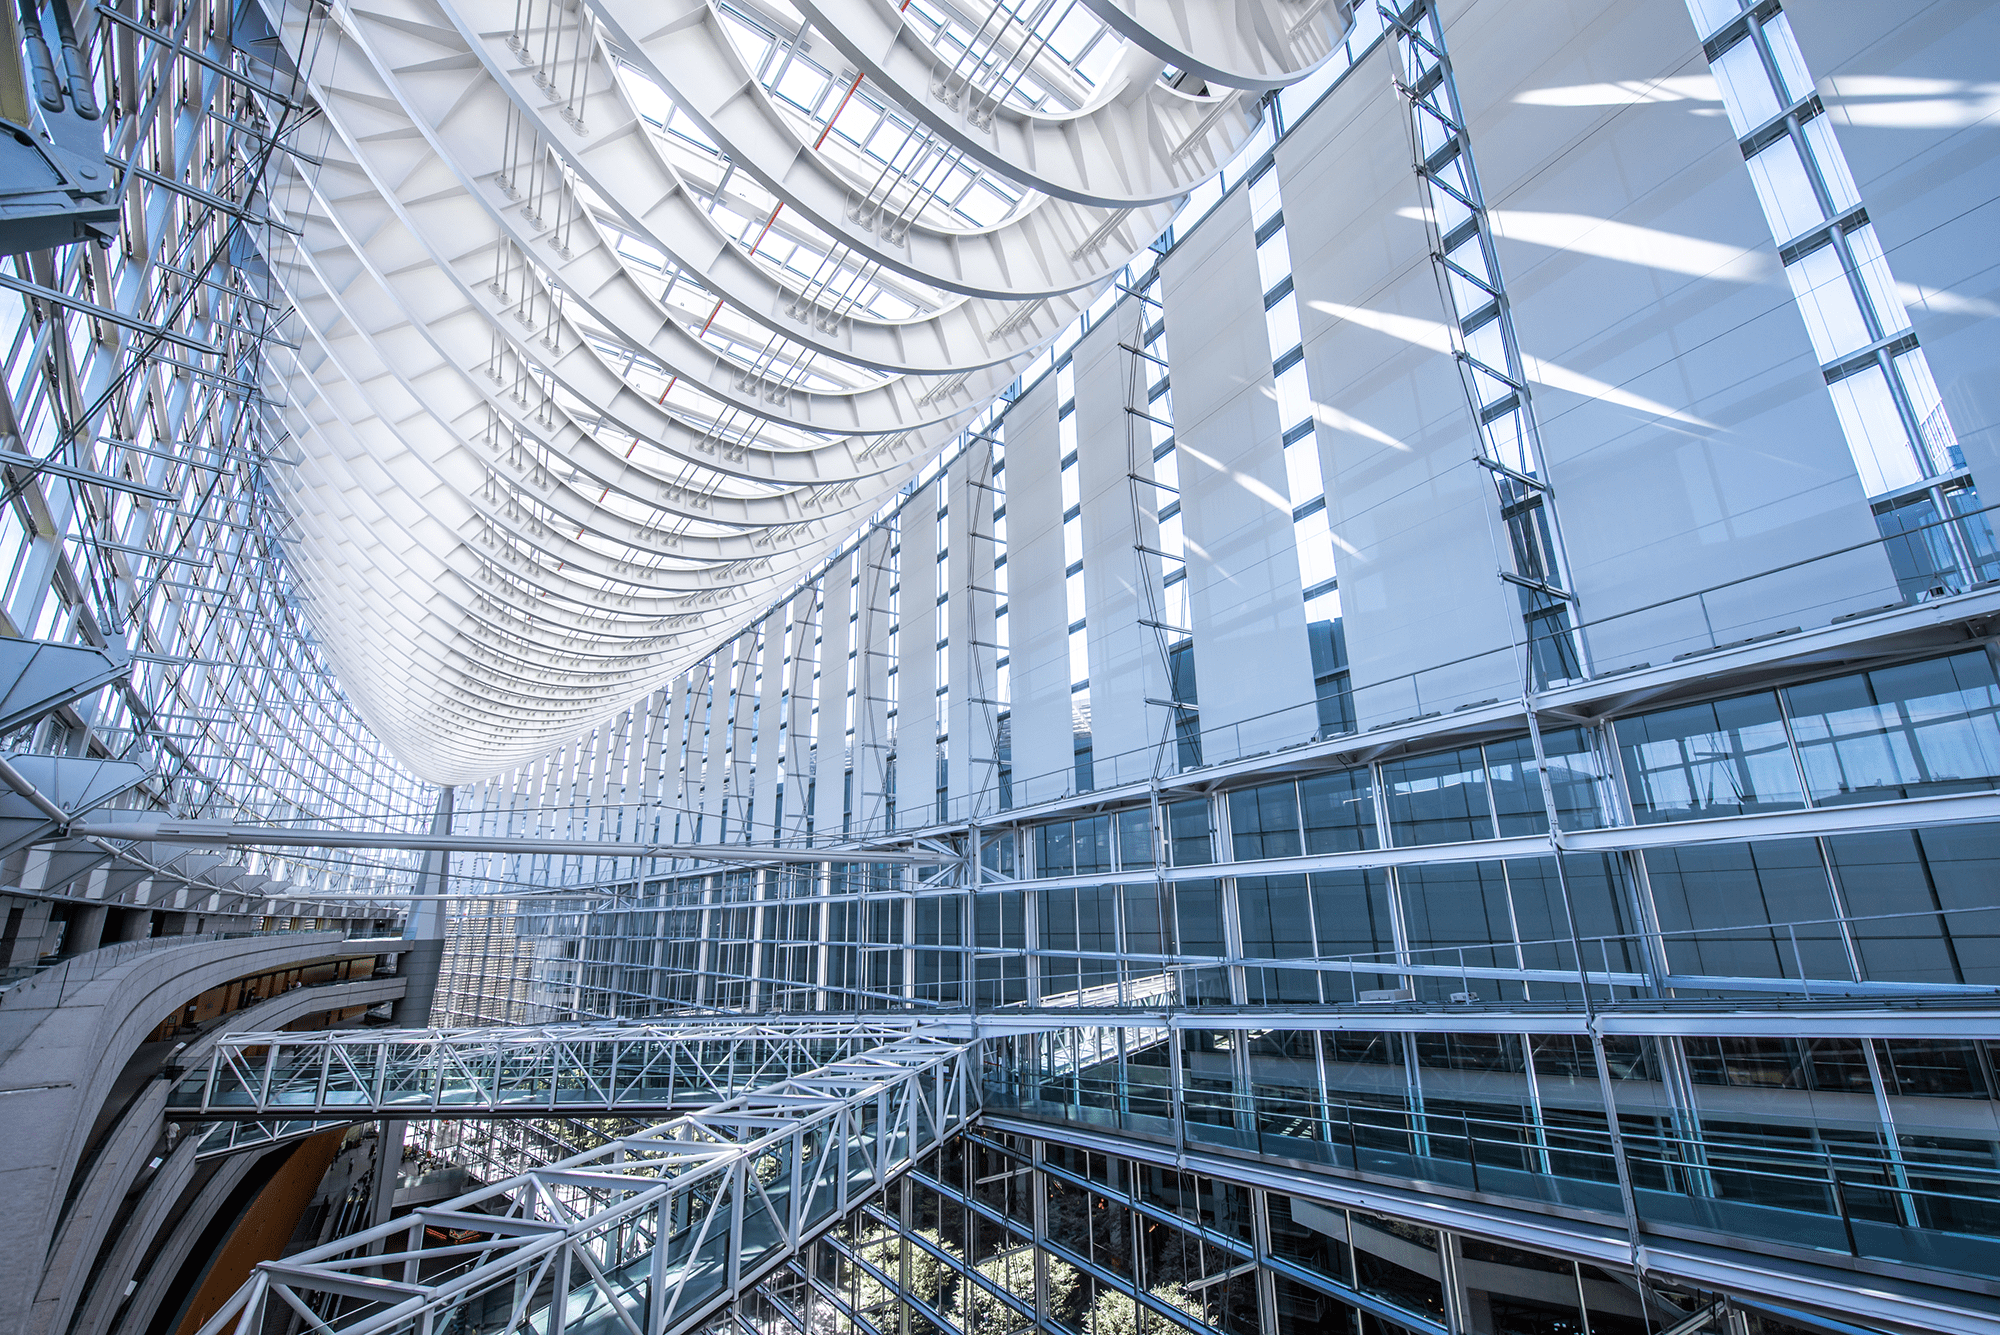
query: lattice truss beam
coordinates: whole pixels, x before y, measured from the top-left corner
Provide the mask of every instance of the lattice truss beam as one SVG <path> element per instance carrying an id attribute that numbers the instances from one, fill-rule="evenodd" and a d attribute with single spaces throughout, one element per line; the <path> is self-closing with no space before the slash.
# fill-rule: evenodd
<path id="1" fill-rule="evenodd" d="M 916 1029 L 916 1019 L 775 1019 L 751 1021 L 732 1020 L 609 1026 L 563 1025 L 447 1031 L 341 1031 L 228 1035 L 205 1065 L 187 1074 L 169 1098 L 168 1116 L 177 1120 L 326 1116 L 411 1118 L 580 1115 L 653 1116 L 712 1103 L 904 1040 Z"/>
<path id="2" fill-rule="evenodd" d="M 363 713 L 397 753 L 432 780 L 462 783 L 532 758 L 699 658 L 890 498 L 1168 223 L 1183 196 L 1226 163 L 1255 129 L 1260 96 L 1310 74 L 1335 48 L 1349 21 L 1340 3 L 1242 0 L 1173 7 L 1116 0 L 898 8 L 891 0 L 828 0 L 801 6 L 655 0 L 402 0 L 316 9 L 262 0 L 319 119 L 270 182 L 274 224 L 262 231 L 274 278 L 296 314 L 263 380 L 301 457 L 273 480 L 298 528 L 293 554 L 313 594 L 314 623 Z"/>
<path id="3" fill-rule="evenodd" d="M 482 1331 L 553 1333 L 579 1326 L 649 1335 L 687 1328 L 716 1312 L 951 1136 L 978 1110 L 976 1046 L 911 1035 L 759 1089 L 290 1258 L 260 1264 L 253 1278 L 202 1328 L 201 1335 L 254 1335 L 272 1315 L 298 1313 L 312 1329 L 362 1335 L 383 1331 L 427 1331 L 453 1313 L 477 1313 Z M 426 1247 L 428 1228 L 478 1239 Z"/>
<path id="4" fill-rule="evenodd" d="M 6 750 L 120 763 L 140 773 L 118 806 L 259 824 L 333 821 L 394 827 L 435 805 L 427 786 L 385 754 L 333 676 L 298 601 L 284 514 L 271 505 L 274 474 L 292 454 L 259 387 L 282 309 L 258 252 L 272 174 L 315 111 L 288 96 L 292 83 L 254 12 L 219 0 L 127 0 L 86 9 L 77 25 L 79 77 L 107 166 L 117 236 L 109 246 L 69 245 L 0 259 L 0 355 L 7 371 L 1 396 L 0 635 L 95 650 L 116 666 L 105 684 L 9 724 Z M 201 866 L 179 875 L 180 847 L 63 847 L 49 875 L 83 876 L 116 855 L 110 874 L 135 905 L 254 912 L 269 893 L 306 896 L 329 889 L 366 896 L 406 891 L 416 859 L 368 852 L 252 854 L 221 894 L 205 873 L 225 860 L 196 855 Z M 49 879 L 43 893 L 69 894 L 65 879 Z"/>

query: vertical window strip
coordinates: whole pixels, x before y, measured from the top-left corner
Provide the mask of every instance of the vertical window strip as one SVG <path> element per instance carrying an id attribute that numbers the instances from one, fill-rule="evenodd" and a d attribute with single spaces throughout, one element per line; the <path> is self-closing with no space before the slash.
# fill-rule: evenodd
<path id="1" fill-rule="evenodd" d="M 1440 21 L 1433 0 L 1417 0 L 1398 15 L 1378 9 L 1394 30 L 1398 85 L 1409 108 L 1413 161 L 1423 185 L 1424 211 L 1440 288 L 1456 317 L 1447 328 L 1482 447 L 1479 460 L 1493 479 L 1515 569 L 1502 575 L 1516 589 L 1527 642 L 1527 671 L 1536 690 L 1586 675 L 1587 668 L 1555 512 L 1540 453 L 1533 408 Z"/>
<path id="2" fill-rule="evenodd" d="M 1854 462 L 1903 594 L 1913 600 L 1959 591 L 1975 582 L 2000 577 L 2000 556 L 1954 430 L 1874 230 L 1787 17 L 1775 0 L 1686 0 L 1772 234 Z"/>

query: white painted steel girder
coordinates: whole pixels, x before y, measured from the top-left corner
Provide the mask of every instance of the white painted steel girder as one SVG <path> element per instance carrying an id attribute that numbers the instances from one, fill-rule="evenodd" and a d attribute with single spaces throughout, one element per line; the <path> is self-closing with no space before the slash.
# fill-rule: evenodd
<path id="1" fill-rule="evenodd" d="M 432 1329 L 441 1317 L 490 1295 L 507 1314 L 498 1332 L 561 1329 L 568 1323 L 649 1335 L 683 1330 L 724 1305 L 945 1142 L 979 1111 L 977 1044 L 909 1036 L 791 1078 L 285 1259 L 265 1262 L 201 1329 L 200 1335 L 254 1335 L 272 1314 L 315 1311 L 319 1329 L 349 1335 Z M 477 1241 L 426 1246 L 429 1227 L 480 1235 Z"/>
<path id="2" fill-rule="evenodd" d="M 391 1030 L 229 1034 L 218 1039 L 207 1061 L 183 1077 L 167 1100 L 168 1119 L 355 1117 L 489 1117 L 499 1115 L 655 1116 L 710 1105 L 912 1036 L 915 1020 L 828 1017 L 801 1021 L 719 1020 L 607 1026 L 562 1025 L 451 1030 Z"/>
<path id="3" fill-rule="evenodd" d="M 1085 6 L 1112 28 L 1167 63 L 1228 87 L 1268 90 L 1296 81 L 1323 61 L 1346 28 L 1350 5 L 1340 0 L 1305 0 L 1301 4 L 1267 3 L 1263 0 L 1083 0 Z"/>
<path id="4" fill-rule="evenodd" d="M 985 166 L 1054 197 L 1099 208 L 1127 208 L 1171 202 L 1221 167 L 1257 120 L 1257 96 L 1232 89 L 1191 94 L 1160 81 L 1163 60 L 1133 45 L 1087 107 L 1061 115 L 1030 113 L 1001 100 L 997 106 L 978 87 L 939 78 L 940 54 L 912 27 L 905 10 L 887 0 L 801 0 L 797 8 L 859 69 L 941 137 Z M 1315 11 L 1331 23 L 1340 16 L 1330 7 Z M 1323 48 L 1330 53 L 1337 30 Z"/>
<path id="5" fill-rule="evenodd" d="M 462 23 L 461 33 L 494 81 L 489 88 L 536 118 L 536 129 L 563 160 L 634 233 L 701 277 L 704 286 L 771 331 L 859 365 L 890 372 L 946 374 L 1002 363 L 1031 352 L 1088 304 L 1079 294 L 1106 276 L 1096 268 L 1076 276 L 1072 285 L 1025 294 L 1048 303 L 1028 320 L 1016 319 L 1023 293 L 973 291 L 956 282 L 957 265 L 938 271 L 912 267 L 902 246 L 876 250 L 839 235 L 838 225 L 813 228 L 821 246 L 849 246 L 873 263 L 958 294 L 930 315 L 893 322 L 843 308 L 837 321 L 812 308 L 802 284 L 774 279 L 770 266 L 754 259 L 719 229 L 695 190 L 665 157 L 628 97 L 626 84 L 593 49 L 591 87 L 604 80 L 605 91 L 590 94 L 577 118 L 588 131 L 546 111 L 546 100 L 530 92 L 533 68 L 524 69 L 502 34 Z M 456 160 L 474 170 L 498 152 L 497 118 L 482 87 L 453 98 L 435 129 Z M 433 82 L 447 71 L 424 67 L 419 76 Z M 356 14 L 356 31 L 368 32 L 367 16 Z M 478 147 L 461 146 L 467 134 L 479 136 Z M 476 104 L 480 114 L 469 118 L 459 112 Z"/>
<path id="6" fill-rule="evenodd" d="M 320 637 L 375 731 L 427 778 L 461 783 L 539 754 L 632 700 L 739 628 L 913 474 L 1170 219 L 1181 194 L 1213 172 L 1255 127 L 1254 93 L 1304 76 L 1332 50 L 1348 18 L 1339 4 L 1214 0 L 1099 17 L 1124 36 L 1093 92 L 1048 112 L 920 76 L 925 42 L 884 0 L 827 0 L 807 21 L 857 57 L 854 91 L 912 121 L 883 120 L 915 155 L 880 174 L 770 92 L 709 0 L 586 0 L 572 8 L 429 0 L 336 4 L 321 25 L 284 0 L 267 0 L 329 126 L 317 163 L 290 160 L 269 195 L 291 231 L 269 230 L 266 255 L 303 328 L 269 385 L 299 459 L 275 481 L 297 529 L 289 536 Z M 991 175 L 1015 203 L 988 226 L 967 226 L 927 202 L 940 168 Z M 711 159 L 667 141 L 638 108 L 636 79 L 650 80 L 721 151 L 719 180 L 690 180 Z M 779 201 L 754 242 L 723 228 L 713 214 L 737 170 Z M 980 59 L 1048 61 L 1045 42 L 1015 18 L 1000 22 Z M 816 277 L 756 252 L 773 227 L 822 266 Z M 669 299 L 683 277 L 717 302 L 705 323 Z M 872 276 L 901 303 L 880 314 L 851 295 Z M 626 236 L 673 266 L 657 273 L 624 253 Z M 1205 44 L 1212 74 L 1170 53 Z M 1167 60 L 1210 84 L 1161 77 Z"/>
<path id="7" fill-rule="evenodd" d="M 803 138 L 803 125 L 782 115 L 722 30 L 711 0 L 590 0 L 593 11 L 618 42 L 624 59 L 663 90 L 752 178 L 831 236 L 897 272 L 965 294 L 1028 301 L 1107 281 L 1170 222 L 1175 203 L 1105 209 L 1043 196 L 995 228 L 984 232 L 950 232 L 928 228 L 920 220 L 905 227 L 868 199 L 870 182 L 848 176 Z"/>

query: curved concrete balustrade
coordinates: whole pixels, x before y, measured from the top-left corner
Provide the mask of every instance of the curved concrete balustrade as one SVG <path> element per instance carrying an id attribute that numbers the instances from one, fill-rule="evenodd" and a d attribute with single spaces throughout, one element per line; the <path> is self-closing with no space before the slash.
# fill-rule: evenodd
<path id="1" fill-rule="evenodd" d="M 112 1125 L 96 1131 L 91 1156 L 70 1181 L 37 1295 L 29 1330 L 42 1332 L 51 1313 L 79 1312 L 87 1329 L 98 1309 L 110 1315 L 106 1297 L 123 1292 L 125 1284 L 149 1261 L 156 1266 L 154 1204 L 169 1208 L 185 1191 L 204 1138 L 198 1132 L 185 1135 L 168 1151 L 163 1136 L 170 1082 L 159 1077 L 169 1053 L 159 1053 L 151 1064 L 137 1056 L 125 1067 L 119 1093 L 129 1098 Z M 226 1032 L 246 1027 L 271 1030 L 321 1012 L 377 1005 L 403 998 L 408 981 L 396 976 L 307 985 L 265 1000 L 211 1023 L 210 1029 L 171 1056 L 180 1067 L 203 1062 Z M 149 1171 L 153 1174 L 128 1217 L 120 1218 L 126 1201 Z M 112 1250 L 104 1265 L 96 1263 L 108 1240 Z"/>
<path id="2" fill-rule="evenodd" d="M 194 939 L 124 953 L 108 967 L 96 967 L 87 955 L 10 989 L 0 1000 L 0 1087 L 6 1090 L 10 1137 L 7 1155 L 0 1157 L 0 1182 L 10 1206 L 0 1221 L 0 1316 L 9 1329 L 25 1330 L 43 1283 L 43 1267 L 60 1225 L 74 1170 L 83 1161 L 96 1120 L 144 1037 L 191 998 L 236 979 L 329 959 L 399 953 L 406 948 L 400 938 L 350 940 L 338 932 L 302 932 L 219 939 Z M 70 1310 L 54 1301 L 50 1312 Z"/>

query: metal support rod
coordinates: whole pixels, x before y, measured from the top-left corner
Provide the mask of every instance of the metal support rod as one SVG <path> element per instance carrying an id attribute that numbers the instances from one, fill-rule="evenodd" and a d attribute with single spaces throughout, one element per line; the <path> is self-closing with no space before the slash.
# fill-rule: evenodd
<path id="1" fill-rule="evenodd" d="M 61 831 L 67 832 L 74 823 L 74 817 L 44 794 L 5 757 L 0 757 L 0 779 L 56 823 Z"/>
<path id="2" fill-rule="evenodd" d="M 855 844 L 786 849 L 746 845 L 651 843 L 494 836 L 387 833 L 174 820 L 155 816 L 140 816 L 131 820 L 105 819 L 76 824 L 71 832 L 76 836 L 138 841 L 163 840 L 181 844 L 227 847 L 260 847 L 339 848 L 472 853 L 513 853 L 588 856 L 653 857 L 756 864 L 858 861 L 934 865 L 941 861 L 937 853 Z"/>

